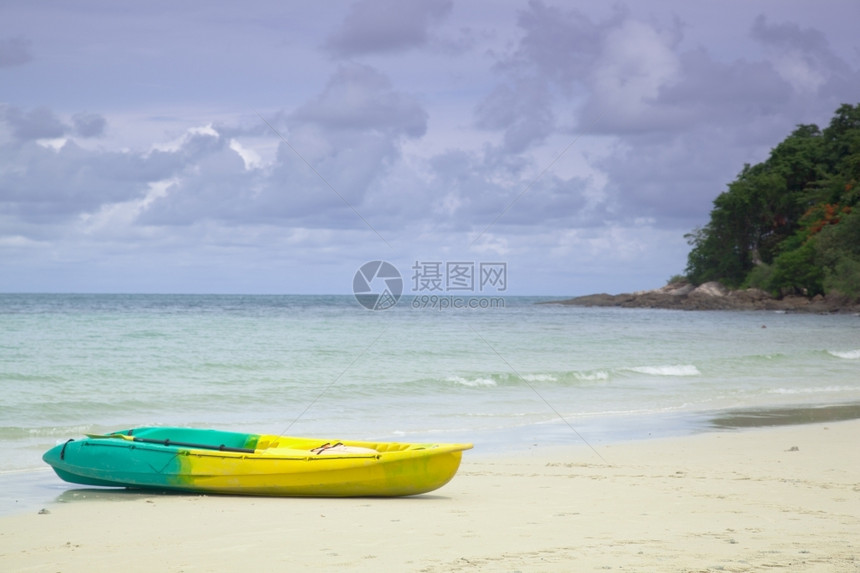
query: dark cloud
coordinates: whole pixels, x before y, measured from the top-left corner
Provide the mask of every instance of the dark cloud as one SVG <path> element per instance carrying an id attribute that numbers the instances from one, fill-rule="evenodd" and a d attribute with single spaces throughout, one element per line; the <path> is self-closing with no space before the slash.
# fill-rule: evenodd
<path id="1" fill-rule="evenodd" d="M 477 127 L 490 130 L 503 130 L 504 134 L 503 150 L 507 153 L 520 153 L 533 144 L 543 141 L 555 129 L 555 118 L 553 113 L 549 87 L 546 82 L 538 78 L 519 79 L 512 85 L 507 83 L 498 85 L 475 109 Z"/>
<path id="2" fill-rule="evenodd" d="M 577 10 L 563 10 L 534 0 L 519 14 L 518 23 L 523 35 L 515 49 L 498 61 L 495 67 L 500 77 L 499 83 L 475 108 L 475 125 L 481 129 L 500 130 L 504 135 L 502 152 L 519 153 L 540 142 L 557 129 L 553 104 L 553 92 L 558 90 L 570 97 L 593 65 L 600 48 L 600 38 L 605 24 L 596 24 Z"/>
<path id="3" fill-rule="evenodd" d="M 74 129 L 74 133 L 79 136 L 85 138 L 98 137 L 104 134 L 107 123 L 106 119 L 102 115 L 87 113 L 77 113 L 72 118 Z"/>
<path id="4" fill-rule="evenodd" d="M 617 9 L 602 19 L 534 0 L 519 14 L 518 25 L 523 34 L 513 49 L 496 63 L 497 84 L 474 110 L 476 127 L 502 133 L 502 143 L 493 153 L 524 153 L 560 133 L 574 139 L 591 134 L 615 139 L 609 154 L 591 162 L 607 176 L 602 198 L 587 205 L 591 214 L 620 222 L 649 218 L 659 225 L 682 228 L 706 217 L 712 200 L 736 174 L 743 163 L 756 160 L 807 116 L 825 116 L 841 103 L 829 93 L 860 92 L 858 73 L 833 53 L 823 32 L 790 24 L 770 24 L 763 16 L 750 20 L 750 37 L 772 50 L 737 59 L 719 59 L 704 47 L 682 48 L 686 27 L 675 17 L 666 27 L 634 18 L 626 8 Z M 556 196 L 555 207 L 582 208 L 575 202 L 558 201 L 564 182 L 548 180 L 543 198 L 536 192 L 535 201 Z M 518 210 L 517 216 L 528 216 L 529 210 Z"/>
<path id="5" fill-rule="evenodd" d="M 452 10 L 453 0 L 420 0 L 405 2 L 398 0 L 361 0 L 352 5 L 340 29 L 331 36 L 326 43 L 326 48 L 335 55 L 345 57 L 356 55 L 397 51 L 421 46 L 427 42 L 430 28 L 444 19 Z"/>
<path id="6" fill-rule="evenodd" d="M 161 151 L 125 152 L 84 149 L 70 138 L 48 146 L 37 143 L 38 139 L 59 139 L 72 130 L 83 136 L 98 136 L 104 129 L 105 119 L 96 114 L 80 114 L 73 117 L 74 131 L 62 122 L 53 111 L 45 107 L 24 111 L 16 107 L 8 107 L 4 116 L 16 139 L 0 146 L 0 212 L 13 215 L 24 222 L 53 223 L 72 220 L 83 214 L 95 213 L 107 205 L 137 200 L 145 197 L 151 183 L 175 176 L 191 160 L 200 155 L 190 144 L 178 152 Z"/>
<path id="7" fill-rule="evenodd" d="M 580 114 L 579 129 L 589 133 L 634 137 L 650 133 L 671 133 L 680 135 L 699 126 L 708 125 L 724 127 L 733 124 L 741 128 L 751 122 L 760 122 L 763 116 L 768 116 L 780 109 L 783 113 L 792 98 L 791 87 L 768 62 L 742 60 L 728 63 L 716 61 L 705 50 L 695 50 L 675 55 L 672 78 L 653 87 L 649 96 L 636 95 L 623 89 L 621 80 L 603 97 L 591 96 Z M 760 134 L 766 138 L 772 136 L 769 132 Z"/>
<path id="8" fill-rule="evenodd" d="M 15 38 L 0 39 L 0 68 L 18 66 L 28 63 L 33 59 L 30 50 L 31 43 L 28 39 L 21 37 L 13 37 Z"/>
<path id="9" fill-rule="evenodd" d="M 586 178 L 578 176 L 565 178 L 550 172 L 534 172 L 527 169 L 531 164 L 519 157 L 500 153 L 490 147 L 481 153 L 452 150 L 433 157 L 430 161 L 433 175 L 423 200 L 429 208 L 421 217 L 434 220 L 437 228 L 452 231 L 479 233 L 485 230 L 495 233 L 499 232 L 512 236 L 519 235 L 538 224 L 546 230 L 579 226 L 591 226 L 602 223 L 591 216 L 593 212 L 588 203 L 586 191 L 590 181 Z"/>
<path id="10" fill-rule="evenodd" d="M 43 106 L 34 108 L 26 112 L 18 107 L 14 106 L 8 106 L 5 111 L 5 120 L 11 129 L 12 134 L 18 139 L 27 141 L 31 140 L 63 137 L 68 127 L 48 108 Z"/>
<path id="11" fill-rule="evenodd" d="M 751 37 L 775 49 L 757 59 L 719 61 L 702 48 L 678 53 L 676 74 L 646 103 L 651 118 L 661 118 L 659 124 L 648 126 L 648 118 L 643 119 L 646 129 L 636 132 L 634 118 L 617 118 L 607 109 L 601 122 L 584 122 L 583 127 L 596 131 L 621 135 L 619 151 L 600 164 L 609 175 L 607 191 L 613 198 L 618 216 L 649 216 L 663 226 L 691 227 L 706 219 L 712 201 L 739 172 L 743 164 L 763 160 L 771 147 L 788 135 L 796 124 L 827 117 L 841 102 L 838 97 L 851 92 L 860 93 L 859 73 L 832 53 L 825 35 L 814 29 L 802 29 L 794 24 L 770 25 L 762 16 L 753 22 Z M 587 109 L 600 109 L 600 103 L 592 99 Z"/>
<path id="12" fill-rule="evenodd" d="M 833 53 L 823 32 L 793 24 L 771 24 L 761 15 L 751 23 L 751 37 L 774 50 L 771 58 L 718 60 L 704 48 L 681 50 L 684 28 L 675 18 L 664 28 L 633 18 L 626 9 L 618 9 L 603 21 L 576 10 L 566 10 L 533 0 L 520 15 L 518 22 L 523 34 L 515 49 L 496 64 L 501 81 L 476 109 L 476 124 L 482 128 L 503 130 L 506 140 L 520 141 L 526 145 L 538 143 L 549 133 L 565 127 L 553 124 L 554 111 L 571 105 L 579 106 L 577 129 L 581 132 L 611 135 L 638 134 L 654 131 L 681 131 L 702 123 L 721 124 L 728 120 L 742 126 L 753 118 L 776 108 L 789 112 L 796 106 L 789 103 L 813 95 L 830 82 L 840 82 L 839 93 L 845 93 L 845 84 L 856 82 L 857 71 Z M 523 122 L 536 134 L 531 139 L 514 137 Z M 815 105 L 821 109 L 834 108 L 839 102 Z"/>
<path id="13" fill-rule="evenodd" d="M 654 133 L 628 137 L 611 155 L 596 161 L 596 165 L 609 174 L 605 189 L 606 199 L 603 205 L 606 217 L 621 222 L 649 218 L 661 227 L 688 230 L 706 220 L 712 201 L 751 156 L 749 146 L 737 144 L 735 133 L 714 127 L 703 127 L 680 134 Z"/>
<path id="14" fill-rule="evenodd" d="M 183 168 L 165 189 L 164 194 L 152 200 L 142 212 L 138 220 L 142 225 L 187 225 L 204 220 L 254 220 L 250 217 L 260 200 L 254 196 L 266 191 L 260 187 L 256 174 L 246 172 L 245 166 L 240 156 L 229 148 L 225 139 L 216 134 L 194 134 L 184 140 L 175 154 L 182 157 Z"/>
<path id="15" fill-rule="evenodd" d="M 818 30 L 810 28 L 802 28 L 795 23 L 789 22 L 774 24 L 769 23 L 764 15 L 758 15 L 754 21 L 751 30 L 752 37 L 761 42 L 779 49 L 790 50 L 798 50 L 806 53 L 819 55 L 822 60 L 828 60 L 832 63 L 838 60 L 831 51 L 825 34 Z"/>
<path id="16" fill-rule="evenodd" d="M 655 106 L 684 110 L 686 120 L 681 127 L 703 120 L 718 123 L 733 117 L 737 120 L 745 110 L 759 112 L 761 103 L 769 103 L 774 107 L 782 107 L 791 97 L 791 87 L 784 81 L 769 62 L 740 60 L 728 63 L 716 61 L 705 51 L 701 49 L 678 54 L 678 74 L 676 80 L 661 88 L 653 102 Z"/>
<path id="17" fill-rule="evenodd" d="M 606 33 L 626 16 L 621 8 L 605 21 L 595 20 L 577 9 L 564 9 L 546 4 L 538 0 L 533 0 L 519 13 L 518 24 L 523 34 L 515 51 L 497 65 L 501 70 L 529 68 L 534 70 L 539 76 L 566 88 L 583 81 L 594 68 L 603 46 Z"/>
<path id="18" fill-rule="evenodd" d="M 393 90 L 388 78 L 371 67 L 359 64 L 341 65 L 321 94 L 292 113 L 291 120 L 297 124 L 311 123 L 326 129 L 381 132 L 394 136 L 420 137 L 425 133 L 427 124 L 427 113 L 413 96 Z"/>
<path id="19" fill-rule="evenodd" d="M 69 141 L 56 150 L 28 142 L 16 148 L 8 146 L 2 149 L 3 163 L 0 172 L 0 210 L 13 214 L 25 221 L 56 222 L 76 217 L 81 214 L 97 212 L 103 205 L 141 198 L 145 195 L 150 181 L 156 181 L 174 174 L 178 162 L 166 154 L 154 153 L 145 156 L 123 153 L 90 152 Z"/>
<path id="20" fill-rule="evenodd" d="M 802 28 L 797 24 L 789 22 L 771 24 L 763 15 L 759 15 L 754 21 L 750 35 L 768 49 L 775 69 L 796 92 L 823 95 L 837 91 L 842 93 L 846 87 L 846 81 L 860 87 L 859 70 L 855 70 L 844 60 L 834 53 L 825 34 L 818 30 L 810 28 Z M 832 90 L 833 84 L 837 84 L 837 90 Z"/>
<path id="21" fill-rule="evenodd" d="M 571 130 L 571 125 L 559 125 L 555 117 L 570 116 L 573 107 L 580 108 L 576 129 L 581 132 L 617 134 L 622 131 L 641 132 L 678 123 L 677 111 L 659 108 L 653 104 L 663 88 L 676 80 L 679 64 L 674 50 L 680 34 L 678 23 L 674 20 L 664 31 L 631 18 L 626 9 L 618 8 L 604 19 L 595 19 L 575 9 L 563 9 L 534 0 L 520 14 L 518 23 L 523 34 L 515 49 L 497 62 L 496 69 L 500 77 L 499 86 L 476 108 L 477 126 L 503 130 L 507 148 L 516 150 L 510 143 L 517 143 L 523 148 L 543 141 L 549 133 Z"/>

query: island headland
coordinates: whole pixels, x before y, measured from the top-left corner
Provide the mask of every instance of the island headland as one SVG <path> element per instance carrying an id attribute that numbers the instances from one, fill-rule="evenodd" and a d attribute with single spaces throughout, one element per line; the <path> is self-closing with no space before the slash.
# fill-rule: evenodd
<path id="1" fill-rule="evenodd" d="M 793 295 L 777 298 L 763 290 L 752 288 L 732 290 L 717 282 L 709 282 L 696 286 L 688 282 L 672 282 L 661 288 L 620 294 L 593 294 L 543 303 L 590 307 L 650 308 L 688 310 L 760 310 L 789 312 L 834 313 L 860 314 L 860 303 L 835 293 L 810 297 Z"/>

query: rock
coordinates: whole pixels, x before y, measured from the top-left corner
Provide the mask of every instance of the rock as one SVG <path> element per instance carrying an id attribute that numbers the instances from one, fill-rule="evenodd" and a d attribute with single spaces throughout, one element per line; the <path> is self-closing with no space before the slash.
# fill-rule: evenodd
<path id="1" fill-rule="evenodd" d="M 676 282 L 657 289 L 612 295 L 604 293 L 588 295 L 544 304 L 555 304 L 583 306 L 638 308 L 655 308 L 693 310 L 763 310 L 801 312 L 832 313 L 843 312 L 856 313 L 860 312 L 860 303 L 838 294 L 829 294 L 825 297 L 819 295 L 811 299 L 807 297 L 792 295 L 777 299 L 765 291 L 758 289 L 731 290 L 717 282 L 708 282 L 696 287 L 688 282 Z"/>
<path id="2" fill-rule="evenodd" d="M 708 282 L 701 285 L 690 292 L 691 295 L 710 296 L 726 296 L 730 291 L 718 282 Z"/>
<path id="3" fill-rule="evenodd" d="M 773 297 L 765 291 L 759 289 L 751 288 L 752 289 L 747 289 L 735 291 L 731 294 L 738 300 L 753 303 L 769 300 L 772 300 Z"/>
<path id="4" fill-rule="evenodd" d="M 694 291 L 696 287 L 691 284 L 687 283 L 680 286 L 667 285 L 666 289 L 666 293 L 675 296 L 683 296 L 689 294 Z"/>

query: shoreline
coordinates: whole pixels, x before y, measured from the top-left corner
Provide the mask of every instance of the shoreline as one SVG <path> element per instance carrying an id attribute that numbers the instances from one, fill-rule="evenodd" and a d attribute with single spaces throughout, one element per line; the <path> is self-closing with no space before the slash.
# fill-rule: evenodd
<path id="1" fill-rule="evenodd" d="M 850 420 L 709 431 L 692 435 L 605 444 L 598 448 L 599 456 L 585 445 L 541 446 L 522 452 L 465 455 L 459 472 L 449 484 L 430 494 L 409 498 L 358 498 L 336 499 L 233 497 L 90 489 L 72 486 L 42 512 L 32 511 L 0 518 L 0 561 L 11 570 L 56 571 L 110 571 L 131 562 L 131 570 L 199 571 L 335 569 L 353 571 L 392 570 L 429 572 L 487 570 L 525 570 L 558 571 L 625 568 L 670 571 L 703 570 L 743 571 L 779 567 L 801 570 L 856 571 L 860 561 L 860 460 L 855 448 L 860 420 Z"/>
<path id="2" fill-rule="evenodd" d="M 471 440 L 461 435 L 455 441 L 472 441 L 476 446 L 467 456 L 496 457 L 530 455 L 534 452 L 580 447 L 600 455 L 601 449 L 624 444 L 635 444 L 662 440 L 683 439 L 709 433 L 729 433 L 773 427 L 818 424 L 856 420 L 860 424 L 860 402 L 734 408 L 711 411 L 671 413 L 660 416 L 628 416 L 574 420 L 570 426 L 560 419 L 544 424 L 476 436 Z M 0 472 L 0 488 L 5 494 L 0 500 L 0 518 L 38 511 L 66 498 L 109 498 L 113 495 L 143 493 L 109 488 L 89 488 L 64 482 L 46 464 L 41 467 Z M 75 490 L 83 492 L 76 496 Z"/>

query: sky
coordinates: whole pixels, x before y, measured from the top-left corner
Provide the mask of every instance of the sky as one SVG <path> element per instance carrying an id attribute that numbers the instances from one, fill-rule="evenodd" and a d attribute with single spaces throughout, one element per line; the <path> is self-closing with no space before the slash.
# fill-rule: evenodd
<path id="1" fill-rule="evenodd" d="M 9 0 L 0 3 L 0 292 L 350 294 L 356 271 L 369 261 L 389 261 L 402 275 L 404 293 L 428 294 L 427 269 L 505 267 L 506 282 L 486 285 L 501 294 L 567 296 L 658 288 L 685 269 L 689 248 L 684 235 L 707 223 L 713 201 L 748 163 L 758 163 L 799 124 L 826 126 L 841 103 L 860 103 L 860 3 L 853 1 L 743 0 L 600 2 L 545 0 L 454 1 L 432 0 L 150 2 Z M 456 294 L 444 283 L 433 294 Z"/>

